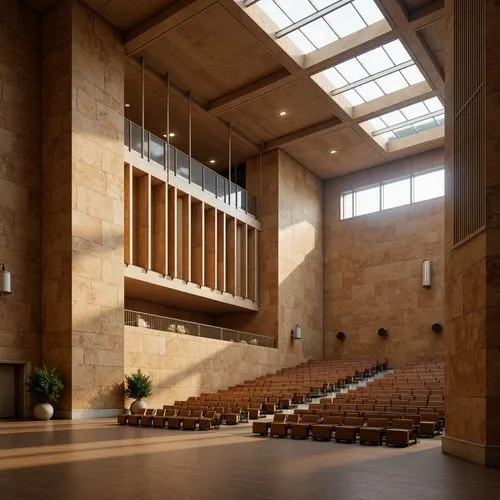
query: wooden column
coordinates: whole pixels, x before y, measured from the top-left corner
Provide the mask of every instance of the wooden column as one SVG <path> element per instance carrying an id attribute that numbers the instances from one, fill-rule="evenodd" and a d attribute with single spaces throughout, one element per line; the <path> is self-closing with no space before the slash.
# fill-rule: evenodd
<path id="1" fill-rule="evenodd" d="M 240 284 L 240 295 L 244 298 L 248 297 L 248 224 L 241 224 L 239 228 L 239 232 L 240 232 L 238 244 L 239 244 L 239 269 L 238 269 Z"/>
<path id="2" fill-rule="evenodd" d="M 148 174 L 137 177 L 137 229 L 138 257 L 137 262 L 139 266 L 148 270 L 151 269 L 151 176 Z"/>
<path id="3" fill-rule="evenodd" d="M 226 270 L 227 282 L 226 286 L 229 293 L 236 295 L 237 277 L 237 220 L 231 217 L 227 217 L 226 242 Z"/>
<path id="4" fill-rule="evenodd" d="M 192 281 L 204 287 L 205 283 L 205 203 L 193 200 L 191 206 L 192 219 L 191 226 L 191 243 L 192 247 L 191 254 L 191 267 Z"/>
<path id="5" fill-rule="evenodd" d="M 248 273 L 247 277 L 248 287 L 248 297 L 252 300 L 257 300 L 257 284 L 258 262 L 258 252 L 257 239 L 258 231 L 253 228 L 249 228 L 248 239 L 248 268 L 247 266 Z"/>
<path id="6" fill-rule="evenodd" d="M 191 225 L 192 221 L 191 214 L 191 195 L 185 195 L 182 199 L 182 278 L 187 282 L 192 282 L 191 250 Z"/>
<path id="7" fill-rule="evenodd" d="M 217 213 L 217 289 L 223 292 L 227 291 L 226 290 L 226 213 L 219 211 Z"/>
<path id="8" fill-rule="evenodd" d="M 134 199 L 133 190 L 133 169 L 128 163 L 124 167 L 124 219 L 125 217 L 124 226 L 124 259 L 126 264 L 133 264 L 133 251 L 134 253 L 133 244 L 133 197 Z"/>
<path id="9" fill-rule="evenodd" d="M 217 289 L 217 209 L 205 206 L 205 248 L 204 246 L 205 254 L 205 285 L 213 289 Z"/>
<path id="10" fill-rule="evenodd" d="M 177 188 L 171 186 L 167 188 L 169 192 L 168 197 L 168 224 L 167 228 L 168 240 L 168 274 L 172 277 L 178 277 L 177 239 L 178 238 L 177 223 Z"/>
<path id="11" fill-rule="evenodd" d="M 165 182 L 152 187 L 152 192 L 153 196 L 152 200 L 153 226 L 152 265 L 154 270 L 165 275 L 168 275 L 168 243 L 167 232 L 168 210 L 168 186 Z"/>

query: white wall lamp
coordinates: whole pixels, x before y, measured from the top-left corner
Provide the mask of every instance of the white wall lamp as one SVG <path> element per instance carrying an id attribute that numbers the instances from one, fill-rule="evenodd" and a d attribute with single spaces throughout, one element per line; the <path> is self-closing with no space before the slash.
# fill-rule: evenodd
<path id="1" fill-rule="evenodd" d="M 301 340 L 302 338 L 301 326 L 298 324 L 296 324 L 291 331 L 291 339 L 294 340 Z"/>
<path id="2" fill-rule="evenodd" d="M 0 296 L 5 295 L 9 295 L 12 293 L 11 288 L 11 274 L 6 268 L 5 264 L 1 263 L 0 264 Z"/>
<path id="3" fill-rule="evenodd" d="M 430 288 L 432 283 L 432 276 L 431 261 L 428 259 L 426 259 L 422 261 L 422 286 L 428 288 Z"/>

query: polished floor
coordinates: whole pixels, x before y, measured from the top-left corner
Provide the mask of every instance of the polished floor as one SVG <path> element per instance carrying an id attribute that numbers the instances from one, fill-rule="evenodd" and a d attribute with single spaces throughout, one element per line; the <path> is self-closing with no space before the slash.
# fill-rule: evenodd
<path id="1" fill-rule="evenodd" d="M 204 433 L 121 427 L 107 419 L 98 421 L 10 422 L 0 422 L 0 500 L 46 499 L 50 500 L 132 500 L 179 499 L 222 500 L 226 499 L 259 500 L 275 499 L 386 500 L 487 500 L 500 498 L 500 470 L 484 468 L 441 454 L 440 439 L 424 440 L 407 450 L 321 442 L 272 439 L 252 436 L 250 426 L 227 427 Z"/>

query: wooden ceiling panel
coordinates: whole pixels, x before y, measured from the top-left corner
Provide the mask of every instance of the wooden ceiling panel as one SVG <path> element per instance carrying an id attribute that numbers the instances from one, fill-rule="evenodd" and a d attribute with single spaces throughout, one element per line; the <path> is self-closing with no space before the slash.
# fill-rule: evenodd
<path id="1" fill-rule="evenodd" d="M 286 152 L 322 179 L 327 179 L 344 175 L 380 164 L 386 161 L 376 148 L 367 142 L 351 126 L 341 129 L 326 133 L 320 136 L 294 144 L 284 148 Z M 331 154 L 332 149 L 338 152 L 335 154 Z"/>
<path id="2" fill-rule="evenodd" d="M 335 117 L 331 110 L 317 94 L 311 90 L 300 80 L 236 108 L 221 115 L 224 120 L 244 131 L 252 139 L 258 142 L 265 142 L 294 132 Z M 280 111 L 287 111 L 287 116 L 280 116 Z"/>
<path id="3" fill-rule="evenodd" d="M 176 2 L 178 0 L 83 0 L 84 3 L 115 27 L 123 31 L 131 29 L 140 23 L 148 19 L 160 11 Z"/>
<path id="4" fill-rule="evenodd" d="M 283 68 L 267 48 L 262 45 L 254 35 L 240 24 L 220 3 L 211 6 L 145 48 L 139 54 L 159 73 L 169 73 L 176 85 L 191 93 L 201 100 L 208 101 L 251 83 L 276 72 Z"/>
<path id="5" fill-rule="evenodd" d="M 217 163 L 209 167 L 216 170 L 225 170 L 228 166 L 228 132 L 225 126 L 193 109 L 192 120 L 192 156 L 201 162 L 207 164 L 210 159 L 215 159 Z M 145 79 L 145 128 L 160 138 L 166 133 L 166 106 L 165 85 L 157 78 L 146 72 Z M 189 111 L 188 102 L 177 93 L 172 91 L 170 95 L 170 131 L 176 134 L 170 141 L 172 145 L 187 153 L 189 149 Z M 139 125 L 141 122 L 141 83 L 140 72 L 135 64 L 127 63 L 125 74 L 125 102 L 129 103 L 131 107 L 125 108 L 125 116 Z M 239 163 L 256 154 L 257 150 L 240 141 L 237 136 L 233 135 L 232 144 L 232 164 Z"/>
<path id="6" fill-rule="evenodd" d="M 445 29 L 445 23 L 444 18 L 432 24 L 427 26 L 418 32 L 422 35 L 424 41 L 431 51 L 436 60 L 439 64 L 442 71 L 444 72 L 444 51 Z"/>
<path id="7" fill-rule="evenodd" d="M 436 0 L 403 0 L 403 3 L 408 11 L 409 12 L 413 11 L 414 10 L 419 9 L 433 3 Z"/>

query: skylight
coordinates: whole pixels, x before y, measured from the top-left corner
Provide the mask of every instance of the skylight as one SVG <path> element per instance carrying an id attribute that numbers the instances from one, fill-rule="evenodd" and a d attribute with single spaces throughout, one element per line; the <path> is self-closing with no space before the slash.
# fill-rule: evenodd
<path id="1" fill-rule="evenodd" d="M 293 42 L 298 49 L 304 54 L 310 53 L 328 44 L 345 37 L 377 22 L 385 19 L 373 0 L 258 0 L 257 5 L 279 28 L 275 35 L 278 38 L 286 38 Z"/>
<path id="2" fill-rule="evenodd" d="M 443 125 L 444 121 L 444 108 L 439 98 L 435 97 L 410 105 L 389 113 L 384 114 L 365 123 L 371 131 L 372 136 L 382 136 L 388 141 L 394 140 L 424 132 L 433 128 Z"/>
<path id="3" fill-rule="evenodd" d="M 426 80 L 400 41 L 395 40 L 391 42 L 339 64 L 320 73 L 313 78 L 317 79 L 320 74 L 335 88 L 331 93 L 333 97 L 340 95 L 346 99 L 351 106 L 356 106 L 403 89 Z"/>

